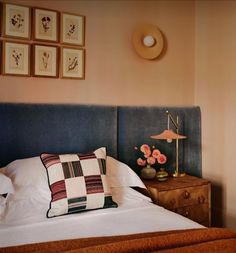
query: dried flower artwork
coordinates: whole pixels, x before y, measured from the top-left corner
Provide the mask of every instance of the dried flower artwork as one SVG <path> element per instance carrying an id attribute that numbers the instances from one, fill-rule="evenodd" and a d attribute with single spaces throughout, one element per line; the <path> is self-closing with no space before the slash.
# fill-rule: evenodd
<path id="1" fill-rule="evenodd" d="M 51 18 L 47 16 L 45 16 L 41 18 L 41 22 L 44 32 L 47 33 L 50 28 L 50 26 Z"/>
<path id="2" fill-rule="evenodd" d="M 58 41 L 59 34 L 58 33 L 58 21 L 59 13 L 56 11 L 44 9 L 36 8 L 33 9 L 34 25 L 33 34 L 33 38 L 37 40 L 54 41 L 54 42 Z"/>
<path id="3" fill-rule="evenodd" d="M 50 57 L 49 53 L 44 51 L 42 57 L 43 66 L 46 70 L 48 67 L 49 61 L 49 57 Z"/>
<path id="4" fill-rule="evenodd" d="M 33 70 L 33 75 L 42 77 L 44 76 L 56 78 L 58 77 L 58 55 L 57 50 L 58 52 L 58 48 L 57 46 L 39 45 L 34 45 L 33 48 L 34 63 Z"/>
<path id="5" fill-rule="evenodd" d="M 84 77 L 84 49 L 72 48 L 62 48 L 61 54 L 62 63 L 61 61 L 62 66 L 61 70 L 62 70 L 61 76 L 64 78 L 68 78 L 83 79 Z"/>
<path id="6" fill-rule="evenodd" d="M 68 37 L 72 37 L 75 32 L 76 25 L 74 24 L 70 24 L 69 27 L 67 34 Z"/>
<path id="7" fill-rule="evenodd" d="M 61 25 L 61 42 L 63 43 L 80 45 L 84 45 L 84 16 L 77 15 L 66 13 L 62 13 L 61 20 L 62 20 Z"/>
<path id="8" fill-rule="evenodd" d="M 3 15 L 3 19 L 1 20 L 3 25 L 2 34 L 3 37 L 15 37 L 23 39 L 30 39 L 30 19 L 31 15 L 30 8 L 26 6 L 22 6 L 20 5 L 3 3 Z"/>
<path id="9" fill-rule="evenodd" d="M 22 15 L 23 14 L 18 13 L 16 14 L 14 14 L 11 19 L 10 21 L 12 26 L 16 29 L 20 29 L 23 25 L 24 23 L 24 19 Z"/>
<path id="10" fill-rule="evenodd" d="M 68 71 L 71 71 L 75 69 L 76 67 L 77 65 L 78 67 L 78 57 L 73 57 L 75 58 L 69 58 L 68 60 L 69 62 L 68 67 Z"/>
<path id="11" fill-rule="evenodd" d="M 20 63 L 22 56 L 23 56 L 21 52 L 18 52 L 18 51 L 14 49 L 12 52 L 12 55 L 10 56 L 12 56 L 14 60 L 13 61 L 17 67 L 21 64 Z"/>
<path id="12" fill-rule="evenodd" d="M 79 26 L 80 25 L 77 19 L 69 18 L 68 17 L 65 21 L 65 38 L 69 43 L 69 41 L 72 42 L 75 40 L 77 41 L 79 37 L 79 31 L 80 33 Z"/>
<path id="13" fill-rule="evenodd" d="M 29 76 L 30 74 L 29 62 L 30 56 L 30 44 L 21 43 L 17 43 L 8 41 L 4 41 L 3 44 L 2 50 L 3 54 L 3 63 L 2 74 L 9 75 L 18 75 Z"/>
<path id="14" fill-rule="evenodd" d="M 52 21 L 52 17 L 49 15 L 39 14 L 40 23 L 39 24 L 39 32 L 40 36 L 46 37 L 48 36 L 52 36 L 52 28 L 53 30 L 52 24 L 53 26 Z"/>

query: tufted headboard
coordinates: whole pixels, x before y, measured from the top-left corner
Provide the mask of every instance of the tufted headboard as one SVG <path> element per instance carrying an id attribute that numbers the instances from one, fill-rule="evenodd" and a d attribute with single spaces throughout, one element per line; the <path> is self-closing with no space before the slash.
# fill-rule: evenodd
<path id="1" fill-rule="evenodd" d="M 165 165 L 166 169 L 171 172 L 174 170 L 175 158 L 175 147 L 174 142 L 170 144 L 164 141 L 150 139 L 150 135 L 158 134 L 167 128 L 167 118 L 165 112 L 167 109 L 171 112 L 173 116 L 179 115 L 181 128 L 180 132 L 188 137 L 186 140 L 180 141 L 180 166 L 188 173 L 192 175 L 201 176 L 201 116 L 199 107 L 138 107 L 116 106 L 78 105 L 52 104 L 22 104 L 0 103 L 0 168 L 14 160 L 38 155 L 42 152 L 62 153 L 75 152 L 87 152 L 102 146 L 107 147 L 108 155 L 115 157 L 126 163 L 137 172 L 141 169 L 135 164 L 138 157 L 138 152 L 133 148 L 144 143 L 154 145 L 167 155 L 169 161 Z"/>

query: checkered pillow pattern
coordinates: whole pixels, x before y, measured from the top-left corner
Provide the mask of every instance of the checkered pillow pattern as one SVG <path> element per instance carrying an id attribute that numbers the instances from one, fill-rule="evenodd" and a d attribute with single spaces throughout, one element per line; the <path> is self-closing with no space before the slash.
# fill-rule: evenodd
<path id="1" fill-rule="evenodd" d="M 40 157 L 47 171 L 49 185 L 52 196 L 49 209 L 47 213 L 47 218 L 88 210 L 103 208 L 117 207 L 117 204 L 112 199 L 110 189 L 107 183 L 106 174 L 106 148 L 101 148 L 91 153 L 85 154 L 54 154 L 42 153 Z"/>

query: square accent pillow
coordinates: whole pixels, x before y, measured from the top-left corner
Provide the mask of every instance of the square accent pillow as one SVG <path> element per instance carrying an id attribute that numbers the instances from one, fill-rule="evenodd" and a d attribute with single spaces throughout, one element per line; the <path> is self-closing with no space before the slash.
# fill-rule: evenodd
<path id="1" fill-rule="evenodd" d="M 107 183 L 106 172 L 106 148 L 100 148 L 93 152 L 86 154 L 54 154 L 42 153 L 40 157 L 47 171 L 49 187 L 51 191 L 52 197 L 47 215 L 48 218 L 66 214 L 68 214 L 88 210 L 104 208 L 117 207 L 117 204 L 112 199 L 110 189 Z"/>

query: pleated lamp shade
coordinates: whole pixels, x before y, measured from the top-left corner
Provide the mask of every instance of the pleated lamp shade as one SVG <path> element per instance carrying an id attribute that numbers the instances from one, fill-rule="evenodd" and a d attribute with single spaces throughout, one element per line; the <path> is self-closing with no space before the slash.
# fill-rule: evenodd
<path id="1" fill-rule="evenodd" d="M 150 136 L 152 137 L 150 138 L 163 140 L 178 139 L 184 139 L 188 137 L 181 135 L 180 135 L 174 132 L 172 132 L 174 131 L 170 129 L 168 130 L 164 130 L 161 134 L 157 135 Z"/>

